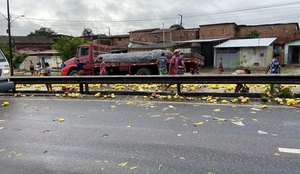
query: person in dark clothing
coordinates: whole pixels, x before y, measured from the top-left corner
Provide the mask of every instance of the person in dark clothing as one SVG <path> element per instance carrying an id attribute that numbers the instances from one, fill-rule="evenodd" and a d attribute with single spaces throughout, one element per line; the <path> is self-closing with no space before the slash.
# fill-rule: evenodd
<path id="1" fill-rule="evenodd" d="M 84 75 L 84 63 L 81 63 L 79 58 L 78 60 L 77 58 L 77 75 Z"/>
<path id="2" fill-rule="evenodd" d="M 231 74 L 235 75 L 250 74 L 251 74 L 251 70 L 247 69 L 243 70 L 237 70 L 233 73 Z M 236 93 L 240 92 L 243 88 L 247 88 L 248 87 L 244 84 L 240 83 L 238 83 L 235 89 L 235 93 Z"/>
<path id="3" fill-rule="evenodd" d="M 185 66 L 183 58 L 184 56 L 182 52 L 181 51 L 178 59 L 178 75 L 183 75 L 186 69 Z"/>

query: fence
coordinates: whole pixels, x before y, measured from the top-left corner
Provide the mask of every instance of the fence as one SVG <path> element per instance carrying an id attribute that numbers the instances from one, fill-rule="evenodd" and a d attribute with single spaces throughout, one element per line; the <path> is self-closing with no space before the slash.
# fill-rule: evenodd
<path id="1" fill-rule="evenodd" d="M 70 76 L 66 77 L 60 76 L 56 77 L 52 76 L 39 77 L 25 76 L 20 77 L 14 76 L 9 79 L 14 82 L 15 85 L 20 84 L 79 84 L 80 93 L 89 93 L 88 84 L 177 84 L 177 93 L 181 95 L 181 84 L 237 84 L 235 83 L 249 84 L 300 84 L 300 74 L 294 75 L 258 75 L 252 74 L 250 75 L 220 75 L 198 76 Z"/>

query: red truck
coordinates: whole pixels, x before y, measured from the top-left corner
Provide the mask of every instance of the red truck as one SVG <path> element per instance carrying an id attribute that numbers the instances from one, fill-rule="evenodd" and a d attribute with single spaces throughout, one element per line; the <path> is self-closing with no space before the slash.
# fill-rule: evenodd
<path id="1" fill-rule="evenodd" d="M 99 65 L 97 61 L 97 56 L 101 54 L 106 64 L 106 68 L 109 75 L 157 75 L 159 74 L 158 68 L 157 59 L 160 56 L 161 52 L 165 52 L 166 56 L 170 59 L 172 55 L 172 52 L 164 50 L 158 50 L 142 52 L 138 52 L 115 54 L 110 54 L 111 48 L 108 46 L 96 44 L 85 44 L 77 47 L 77 52 L 75 57 L 70 59 L 64 63 L 67 65 L 61 70 L 61 76 L 71 76 L 76 75 L 77 71 L 76 70 L 77 60 L 79 59 L 84 65 L 84 75 L 98 75 L 100 70 Z M 190 70 L 191 67 L 196 67 L 199 59 L 191 54 L 184 56 L 184 61 L 186 65 L 186 69 Z"/>

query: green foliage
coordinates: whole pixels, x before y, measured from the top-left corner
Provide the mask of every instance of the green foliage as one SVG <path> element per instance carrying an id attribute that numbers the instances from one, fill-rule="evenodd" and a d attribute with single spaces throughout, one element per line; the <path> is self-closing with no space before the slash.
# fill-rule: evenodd
<path id="1" fill-rule="evenodd" d="M 281 88 L 278 94 L 278 97 L 283 98 L 293 98 L 294 97 L 292 92 L 290 88 L 286 87 L 282 87 L 284 88 Z"/>
<path id="2" fill-rule="evenodd" d="M 54 36 L 58 34 L 51 29 L 52 28 L 41 27 L 40 29 L 36 30 L 34 31 L 36 32 L 29 32 L 31 33 L 27 36 Z"/>
<path id="3" fill-rule="evenodd" d="M 13 51 L 12 55 L 13 53 L 13 65 L 14 69 L 19 69 L 20 64 L 24 63 L 22 62 L 29 56 L 26 54 L 15 54 Z M 8 44 L 4 44 L 6 45 L 0 45 L 0 47 L 6 58 L 7 58 L 8 62 L 10 62 L 9 49 L 9 48 Z"/>
<path id="4" fill-rule="evenodd" d="M 240 59 L 242 60 L 237 60 L 233 62 L 233 69 L 236 70 L 240 69 L 244 69 L 247 67 L 241 66 L 246 63 L 247 63 L 247 60 L 245 59 Z"/>
<path id="5" fill-rule="evenodd" d="M 65 61 L 75 56 L 76 54 L 76 50 L 77 46 L 87 43 L 88 42 L 80 38 L 72 38 L 64 36 L 62 36 L 58 38 L 52 46 L 57 52 L 58 50 L 59 55 L 63 61 Z"/>
<path id="6" fill-rule="evenodd" d="M 16 54 L 13 60 L 13 66 L 15 69 L 19 69 L 20 63 L 21 65 L 28 56 L 27 54 Z"/>
<path id="7" fill-rule="evenodd" d="M 173 24 L 175 25 L 170 26 L 170 29 L 180 30 L 185 29 L 184 27 L 178 24 Z"/>
<path id="8" fill-rule="evenodd" d="M 261 97 L 260 101 L 265 103 L 268 102 L 269 98 L 264 96 L 265 97 Z"/>
<path id="9" fill-rule="evenodd" d="M 250 32 L 247 34 L 248 39 L 249 38 L 259 38 L 260 37 L 260 33 L 258 31 L 255 30 Z"/>
<path id="10" fill-rule="evenodd" d="M 10 58 L 9 55 L 9 45 L 7 44 L 3 44 L 5 45 L 0 45 L 0 48 L 5 56 L 8 60 L 8 62 Z"/>
<path id="11" fill-rule="evenodd" d="M 267 88 L 265 92 L 271 97 L 289 98 L 293 98 L 294 96 L 292 90 L 291 92 L 291 87 L 285 86 L 278 84 L 270 84 Z"/>

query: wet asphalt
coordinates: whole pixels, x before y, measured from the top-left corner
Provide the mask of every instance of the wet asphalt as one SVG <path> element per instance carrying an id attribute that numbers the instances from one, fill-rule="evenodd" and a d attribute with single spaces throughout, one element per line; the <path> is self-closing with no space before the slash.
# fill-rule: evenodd
<path id="1" fill-rule="evenodd" d="M 1 96 L 0 103 L 7 101 L 11 104 L 5 107 L 0 105 L 0 174 L 28 174 L 37 173 L 50 174 L 54 173 L 69 174 L 83 174 L 87 173 L 114 174 L 203 174 L 268 173 L 273 174 L 300 173 L 300 154 L 279 152 L 278 148 L 287 148 L 300 149 L 300 108 L 295 108 L 272 105 L 265 109 L 258 109 L 260 104 L 255 102 L 245 105 L 232 105 L 212 104 L 195 101 L 176 102 L 166 101 L 153 101 L 145 100 L 141 97 L 125 97 L 107 100 L 91 98 L 77 99 L 70 99 L 51 97 L 34 97 L 14 98 Z"/>

